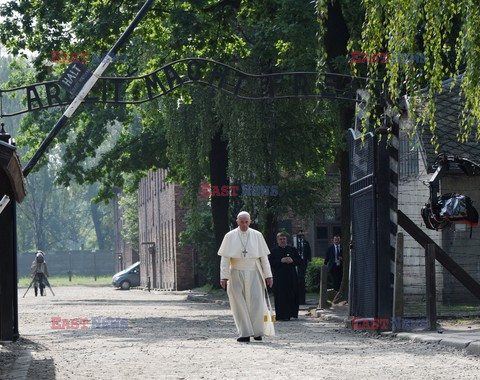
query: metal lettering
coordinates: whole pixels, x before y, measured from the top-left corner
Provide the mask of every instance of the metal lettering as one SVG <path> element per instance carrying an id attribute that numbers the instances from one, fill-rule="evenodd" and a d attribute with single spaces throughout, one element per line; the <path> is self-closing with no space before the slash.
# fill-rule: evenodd
<path id="1" fill-rule="evenodd" d="M 35 85 L 31 86 L 27 86 L 27 103 L 28 109 L 29 111 L 35 109 L 41 109 L 43 106 L 42 101 L 41 103 L 40 97 L 35 86 Z M 34 108 L 32 103 L 37 101 L 38 107 Z M 32 98 L 31 94 L 33 91 L 34 96 Z"/>
<path id="2" fill-rule="evenodd" d="M 147 90 L 148 98 L 148 99 L 152 99 L 153 97 L 152 89 L 157 89 L 155 88 L 160 87 L 162 93 L 168 92 L 158 77 L 156 72 L 155 72 L 150 75 L 144 77 Z"/>
<path id="3" fill-rule="evenodd" d="M 218 65 L 215 65 L 210 75 L 210 77 L 208 81 L 212 86 L 214 81 L 214 80 L 219 79 L 218 88 L 221 89 L 223 88 L 226 76 L 226 70 L 222 67 Z"/>
<path id="4" fill-rule="evenodd" d="M 203 66 L 200 61 L 193 60 L 188 63 L 187 69 L 187 73 L 188 77 L 191 81 L 195 82 L 201 79 L 202 75 L 201 69 L 202 70 Z"/>
<path id="5" fill-rule="evenodd" d="M 57 105 L 62 103 L 62 102 L 59 96 L 60 94 L 60 88 L 57 83 L 46 83 L 45 86 L 47 98 L 47 102 L 49 106 Z M 53 92 L 52 94 L 52 90 L 54 90 Z M 56 103 L 54 101 L 55 99 Z"/>
<path id="6" fill-rule="evenodd" d="M 261 75 L 252 75 L 211 60 L 198 58 L 190 59 L 186 58 L 173 62 L 152 73 L 136 77 L 122 78 L 100 78 L 96 94 L 86 99 L 89 103 L 137 104 L 149 101 L 165 94 L 184 84 L 201 82 L 206 83 L 215 88 L 244 99 L 252 99 L 259 100 L 263 99 L 313 97 L 338 99 L 356 101 L 354 81 L 365 82 L 365 78 L 350 78 L 324 73 L 324 83 L 320 91 L 315 91 L 315 84 L 319 73 L 311 72 L 298 72 Z M 27 91 L 19 95 L 27 96 L 27 108 L 0 115 L 6 117 L 18 115 L 27 112 L 67 104 L 73 100 L 69 92 L 75 93 L 84 81 L 88 81 L 88 72 L 81 63 L 73 63 L 57 83 L 50 82 L 29 85 L 10 90 L 0 90 L 1 94 L 6 94 Z M 142 80 L 146 89 L 146 96 L 140 97 L 138 91 L 126 94 L 126 88 L 133 88 L 137 89 L 143 85 Z M 62 59 L 62 53 L 54 51 L 51 59 L 56 61 Z M 352 52 L 352 59 L 358 60 L 362 58 L 358 52 Z M 258 84 L 260 80 L 263 86 L 260 92 Z M 379 59 L 390 58 L 379 55 Z M 46 87 L 39 89 L 40 84 Z M 83 58 L 79 54 L 77 59 Z M 340 95 L 337 90 L 342 90 Z"/>
<path id="7" fill-rule="evenodd" d="M 170 90 L 173 90 L 175 86 L 175 82 L 177 82 L 179 86 L 183 84 L 183 80 L 182 79 L 173 67 L 172 65 L 167 65 L 169 66 L 164 67 L 163 71 L 164 71 L 166 78 L 170 88 Z"/>

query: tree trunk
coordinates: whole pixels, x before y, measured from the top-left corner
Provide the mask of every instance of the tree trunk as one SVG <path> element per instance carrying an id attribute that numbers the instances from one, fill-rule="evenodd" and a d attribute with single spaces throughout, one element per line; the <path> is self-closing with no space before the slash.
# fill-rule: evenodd
<path id="1" fill-rule="evenodd" d="M 212 285 L 218 288 L 220 278 L 220 257 L 216 254 L 226 233 L 230 231 L 229 224 L 229 196 L 211 196 L 211 206 L 213 222 L 213 226 L 216 244 L 216 250 L 211 254 L 216 257 L 211 261 L 215 263 L 214 274 L 214 279 L 216 279 Z M 220 187 L 225 185 L 229 185 L 228 172 L 228 158 L 227 141 L 222 140 L 222 127 L 213 137 L 211 143 L 211 150 L 209 155 L 210 167 L 210 179 L 211 185 Z"/>
<path id="2" fill-rule="evenodd" d="M 264 234 L 268 247 L 272 249 L 275 247 L 276 241 L 276 235 L 278 231 L 278 219 L 276 214 L 271 211 L 267 210 L 266 214 L 265 215 L 265 225 Z M 268 209 L 268 204 L 267 207 Z"/>
<path id="3" fill-rule="evenodd" d="M 339 291 L 332 302 L 337 303 L 348 300 L 349 282 L 350 245 L 351 233 L 350 229 L 351 223 L 350 193 L 349 174 L 349 156 L 348 151 L 341 151 L 339 154 L 339 161 L 341 176 L 341 208 L 342 230 L 343 263 L 343 271 L 342 282 Z M 353 116 L 353 109 L 343 109 L 341 129 L 348 129 L 351 124 Z"/>
<path id="4" fill-rule="evenodd" d="M 339 164 L 341 177 L 341 204 L 343 255 L 344 259 L 343 266 L 343 279 L 339 291 L 334 300 L 334 304 L 348 299 L 349 281 L 349 271 L 350 251 L 349 247 L 350 237 L 350 223 L 351 225 L 349 186 L 349 156 L 348 151 L 340 151 L 337 157 L 337 163 Z M 334 59 L 340 56 L 346 57 L 347 53 L 347 44 L 350 37 L 347 25 L 342 12 L 340 0 L 336 0 L 328 4 L 328 18 L 326 22 L 326 27 L 325 46 L 327 54 L 327 63 L 331 72 L 337 72 L 337 67 L 334 63 Z M 346 104 L 341 103 L 338 108 L 339 122 L 341 130 L 346 131 L 351 127 L 354 115 L 354 110 L 351 104 Z"/>
<path id="5" fill-rule="evenodd" d="M 102 225 L 100 217 L 98 211 L 98 204 L 97 204 L 93 202 L 91 204 L 90 210 L 91 208 L 91 214 L 96 234 L 98 247 L 99 250 L 104 250 L 105 248 L 105 242 L 104 235 L 102 229 Z"/>

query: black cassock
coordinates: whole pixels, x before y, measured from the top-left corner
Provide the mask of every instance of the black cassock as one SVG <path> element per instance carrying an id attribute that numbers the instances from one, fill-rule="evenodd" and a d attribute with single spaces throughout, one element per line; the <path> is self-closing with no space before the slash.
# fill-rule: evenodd
<path id="1" fill-rule="evenodd" d="M 278 247 L 272 250 L 270 255 L 268 256 L 272 268 L 274 283 L 273 288 L 274 294 L 276 318 L 279 320 L 282 319 L 288 319 L 292 317 L 297 318 L 299 306 L 298 283 L 296 266 L 301 265 L 301 259 L 296 248 L 287 245 L 285 248 Z M 293 259 L 293 263 L 289 264 L 283 263 L 280 260 L 285 257 L 290 257 Z"/>

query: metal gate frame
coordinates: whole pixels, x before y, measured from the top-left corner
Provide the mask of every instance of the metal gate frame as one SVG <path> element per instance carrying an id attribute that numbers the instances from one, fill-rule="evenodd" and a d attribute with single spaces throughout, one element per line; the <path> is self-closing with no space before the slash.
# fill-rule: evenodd
<path id="1" fill-rule="evenodd" d="M 390 235 L 391 226 L 390 197 L 390 148 L 385 135 L 367 133 L 362 136 L 360 132 L 350 129 L 349 134 L 350 158 L 351 237 L 352 245 L 350 265 L 350 290 L 349 294 L 350 316 L 356 319 L 387 319 L 391 322 L 393 298 L 393 282 L 391 260 L 392 249 Z"/>

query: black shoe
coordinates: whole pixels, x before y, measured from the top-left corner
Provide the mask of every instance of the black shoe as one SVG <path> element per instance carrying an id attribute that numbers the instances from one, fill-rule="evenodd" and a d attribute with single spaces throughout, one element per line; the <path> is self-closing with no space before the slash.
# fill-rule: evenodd
<path id="1" fill-rule="evenodd" d="M 238 339 L 237 337 L 237 342 L 250 342 L 250 337 L 239 337 Z"/>
<path id="2" fill-rule="evenodd" d="M 290 321 L 290 318 L 279 318 L 281 319 L 277 318 L 277 321 Z"/>
<path id="3" fill-rule="evenodd" d="M 255 339 L 254 340 L 258 341 L 262 341 L 262 336 L 258 336 L 253 338 Z"/>

